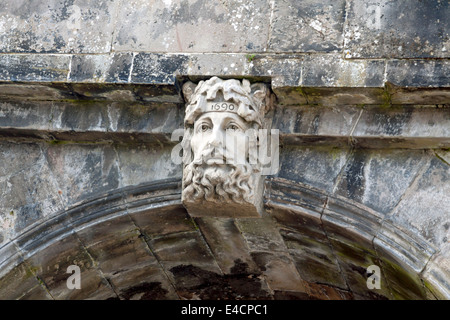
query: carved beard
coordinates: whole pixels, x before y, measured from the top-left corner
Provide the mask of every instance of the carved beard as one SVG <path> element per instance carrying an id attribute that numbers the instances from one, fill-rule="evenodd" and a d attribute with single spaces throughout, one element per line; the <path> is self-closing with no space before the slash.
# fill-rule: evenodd
<path id="1" fill-rule="evenodd" d="M 185 176 L 184 181 L 183 198 L 193 200 L 205 200 L 219 203 L 231 200 L 238 203 L 251 202 L 253 195 L 253 190 L 249 187 L 252 183 L 252 173 L 253 169 L 250 163 L 241 164 L 239 165 L 229 164 L 208 166 L 203 164 L 196 164 L 192 162 L 185 167 Z"/>

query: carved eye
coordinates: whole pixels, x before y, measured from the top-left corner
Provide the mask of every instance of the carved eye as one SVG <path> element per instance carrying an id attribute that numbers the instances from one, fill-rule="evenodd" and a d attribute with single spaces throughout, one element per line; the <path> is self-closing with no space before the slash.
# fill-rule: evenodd
<path id="1" fill-rule="evenodd" d="M 230 124 L 227 128 L 227 130 L 232 131 L 236 131 L 240 129 L 238 126 L 234 124 Z"/>
<path id="2" fill-rule="evenodd" d="M 199 128 L 201 132 L 205 132 L 209 130 L 210 129 L 209 125 L 205 124 L 200 125 L 200 128 Z"/>

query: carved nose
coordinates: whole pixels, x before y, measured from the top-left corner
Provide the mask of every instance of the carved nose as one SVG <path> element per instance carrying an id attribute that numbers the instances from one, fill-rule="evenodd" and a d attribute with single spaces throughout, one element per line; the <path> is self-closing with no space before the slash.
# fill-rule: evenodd
<path id="1" fill-rule="evenodd" d="M 214 129 L 216 130 L 213 130 L 212 134 L 211 134 L 209 142 L 210 146 L 215 147 L 222 147 L 224 142 L 223 141 L 224 136 L 222 132 L 218 129 Z"/>

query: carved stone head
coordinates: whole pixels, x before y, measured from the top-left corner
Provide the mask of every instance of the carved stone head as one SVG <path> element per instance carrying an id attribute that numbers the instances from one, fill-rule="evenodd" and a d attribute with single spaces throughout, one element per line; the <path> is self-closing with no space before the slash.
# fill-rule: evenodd
<path id="1" fill-rule="evenodd" d="M 206 81 L 201 81 L 196 85 L 190 81 L 183 86 L 183 92 L 187 102 L 184 122 L 185 126 L 185 133 L 183 141 L 184 159 L 182 201 L 191 216 L 203 216 L 234 217 L 259 216 L 262 204 L 262 182 L 260 166 L 254 153 L 255 147 L 258 143 L 257 131 L 265 126 L 265 115 L 270 105 L 270 91 L 265 84 L 259 83 L 250 85 L 249 80 L 224 80 L 214 77 Z"/>

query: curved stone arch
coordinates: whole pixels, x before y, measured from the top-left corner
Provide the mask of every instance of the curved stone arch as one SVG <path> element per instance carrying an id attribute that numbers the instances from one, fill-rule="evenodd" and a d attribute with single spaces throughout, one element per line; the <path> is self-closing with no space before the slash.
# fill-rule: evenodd
<path id="1" fill-rule="evenodd" d="M 266 280 L 258 282 L 248 274 L 259 275 L 264 272 L 242 263 L 234 265 L 234 271 L 227 273 L 220 261 L 220 252 L 213 249 L 202 225 L 190 218 L 181 203 L 181 179 L 167 179 L 126 187 L 95 195 L 55 214 L 44 222 L 34 224 L 1 249 L 4 258 L 1 262 L 0 290 L 4 298 L 52 298 L 56 299 L 121 298 L 173 299 L 191 297 L 198 294 L 203 298 L 212 298 L 214 286 L 229 286 L 230 279 L 256 287 L 247 297 L 265 298 L 273 296 L 270 275 L 265 274 Z M 311 284 L 320 283 L 344 292 L 352 292 L 355 298 L 361 297 L 378 299 L 445 298 L 449 296 L 448 283 L 426 272 L 427 263 L 435 252 L 433 247 L 417 235 L 406 233 L 398 227 L 383 222 L 380 213 L 345 198 L 331 197 L 321 190 L 301 183 L 279 178 L 271 178 L 266 181 L 265 205 L 268 216 L 263 219 L 272 223 L 283 239 L 285 251 L 303 280 Z M 85 286 L 82 290 L 67 290 L 67 265 L 80 263 Z M 366 285 L 367 267 L 374 264 L 381 267 L 381 290 L 369 290 Z M 186 285 L 187 282 L 212 281 L 213 285 L 209 289 Z M 231 286 L 229 296 L 244 294 Z M 301 298 L 321 298 L 307 290 L 307 295 Z M 241 235 L 247 240 L 251 237 L 245 229 Z M 255 258 L 252 246 L 245 246 Z"/>
<path id="2" fill-rule="evenodd" d="M 319 233 L 323 238 L 323 244 L 330 247 L 337 264 L 335 268 L 345 276 L 344 282 L 352 292 L 363 294 L 367 292 L 366 281 L 368 275 L 365 270 L 372 264 L 380 266 L 382 274 L 382 281 L 386 286 L 377 292 L 391 299 L 448 299 L 450 292 L 449 284 L 441 274 L 445 274 L 437 265 L 431 273 L 427 269 L 427 265 L 430 261 L 432 256 L 441 253 L 434 246 L 417 234 L 410 230 L 404 230 L 404 226 L 394 225 L 388 221 L 384 221 L 384 215 L 364 205 L 347 198 L 338 196 L 330 196 L 324 191 L 302 183 L 281 178 L 271 178 L 266 184 L 266 207 L 281 227 L 288 242 L 294 231 L 294 236 L 306 238 L 311 235 L 317 239 Z M 308 223 L 297 223 L 302 219 Z M 330 268 L 325 262 L 323 268 Z"/>
<path id="3" fill-rule="evenodd" d="M 117 247 L 121 245 L 120 232 L 128 234 L 126 238 L 130 241 L 145 237 L 134 223 L 132 217 L 142 212 L 150 212 L 160 209 L 181 213 L 188 217 L 181 205 L 181 182 L 177 179 L 165 179 L 135 186 L 131 186 L 97 194 L 54 214 L 43 222 L 39 221 L 31 226 L 1 249 L 3 259 L 0 263 L 2 273 L 0 277 L 2 296 L 7 299 L 42 297 L 58 299 L 113 298 L 119 297 L 119 293 L 114 290 L 112 284 L 98 266 L 99 262 L 89 252 L 89 247 L 96 241 L 108 241 Z M 87 277 L 92 278 L 96 273 L 95 282 L 89 281 L 86 290 L 75 291 L 67 290 L 65 279 L 70 275 L 65 272 L 68 265 L 81 263 L 82 273 L 88 273 Z M 174 291 L 161 288 L 160 284 L 155 287 L 160 294 L 148 298 L 176 298 Z M 139 249 L 143 255 L 148 254 L 149 258 L 148 265 L 153 266 L 152 253 L 144 250 L 142 244 Z M 63 266 L 54 270 L 47 270 L 53 264 Z M 104 235 L 102 231 L 108 233 L 107 229 L 112 229 L 112 234 Z M 148 290 L 148 286 L 143 286 L 141 290 Z M 20 286 L 20 282 L 24 283 L 25 288 Z M 115 266 L 120 270 L 121 264 Z M 19 291 L 13 289 L 19 286 Z M 114 235 L 115 230 L 120 234 Z M 113 224 L 117 225 L 111 228 Z"/>

